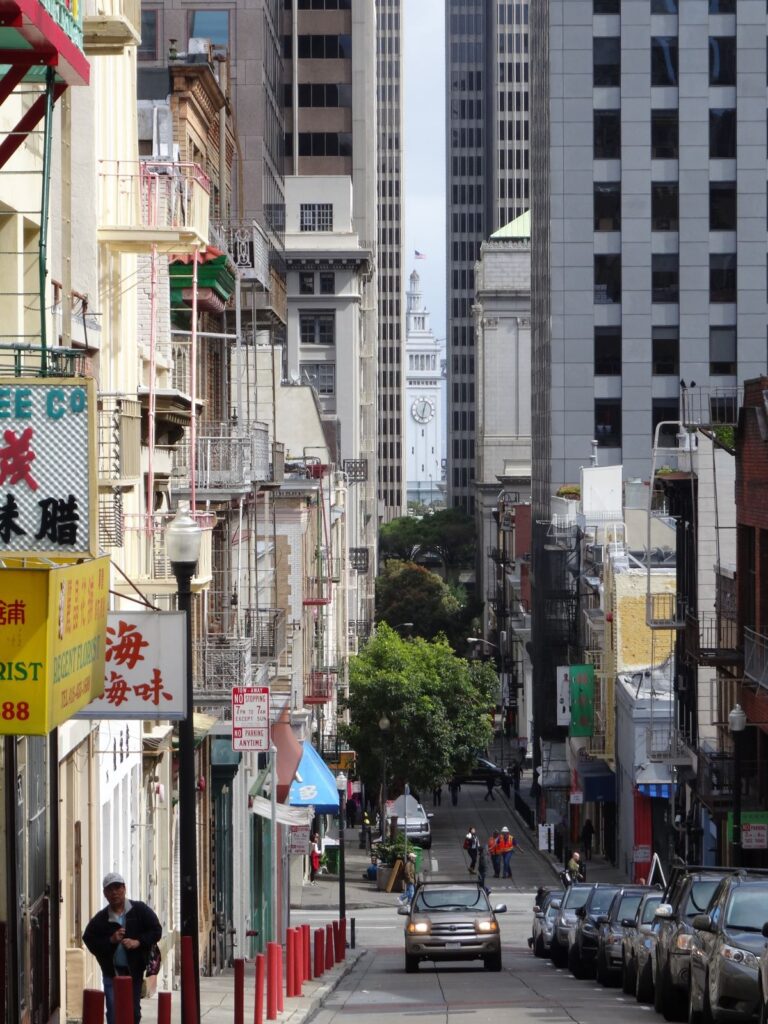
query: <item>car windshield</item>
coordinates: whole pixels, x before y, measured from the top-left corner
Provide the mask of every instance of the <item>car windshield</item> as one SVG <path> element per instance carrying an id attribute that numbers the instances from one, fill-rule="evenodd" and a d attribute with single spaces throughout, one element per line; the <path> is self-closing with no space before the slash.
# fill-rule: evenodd
<path id="1" fill-rule="evenodd" d="M 418 892 L 413 905 L 414 912 L 431 913 L 449 912 L 453 911 L 490 913 L 490 905 L 485 893 L 481 889 L 453 890 L 428 889 Z"/>
<path id="2" fill-rule="evenodd" d="M 637 912 L 641 898 L 641 894 L 627 894 L 622 897 L 618 911 L 617 917 L 620 922 L 625 918 L 633 918 Z"/>
<path id="3" fill-rule="evenodd" d="M 592 890 L 590 887 L 580 888 L 576 886 L 571 886 L 567 891 L 566 895 L 563 901 L 561 909 L 574 910 L 584 906 Z"/>
<path id="4" fill-rule="evenodd" d="M 650 923 L 653 919 L 657 908 L 661 901 L 661 895 L 657 896 L 649 897 L 644 904 L 641 921 L 643 923 Z"/>
<path id="5" fill-rule="evenodd" d="M 589 910 L 590 916 L 596 916 L 607 913 L 613 899 L 618 889 L 606 887 L 607 888 L 599 888 L 594 890 L 594 894 L 590 904 Z"/>
<path id="6" fill-rule="evenodd" d="M 719 879 L 696 880 L 693 884 L 687 901 L 685 913 L 686 917 L 691 918 L 697 914 L 705 911 L 715 890 L 719 884 Z"/>
<path id="7" fill-rule="evenodd" d="M 754 886 L 750 885 L 746 890 L 733 892 L 726 912 L 725 927 L 734 930 L 761 932 L 764 924 L 768 917 L 768 886 Z"/>

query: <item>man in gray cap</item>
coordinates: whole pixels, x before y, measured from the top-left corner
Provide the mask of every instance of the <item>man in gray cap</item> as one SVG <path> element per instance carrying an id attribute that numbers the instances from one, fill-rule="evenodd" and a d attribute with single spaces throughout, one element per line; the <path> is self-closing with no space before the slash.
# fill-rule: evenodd
<path id="1" fill-rule="evenodd" d="M 120 873 L 110 872 L 103 878 L 103 892 L 108 904 L 90 920 L 83 935 L 83 943 L 96 958 L 102 971 L 106 1005 L 107 1024 L 115 1024 L 115 1014 L 113 981 L 116 976 L 131 977 L 133 985 L 134 1023 L 139 1024 L 141 1017 L 141 991 L 143 977 L 152 948 L 160 939 L 162 931 L 159 921 L 153 910 L 145 903 L 127 899 L 125 881 Z"/>

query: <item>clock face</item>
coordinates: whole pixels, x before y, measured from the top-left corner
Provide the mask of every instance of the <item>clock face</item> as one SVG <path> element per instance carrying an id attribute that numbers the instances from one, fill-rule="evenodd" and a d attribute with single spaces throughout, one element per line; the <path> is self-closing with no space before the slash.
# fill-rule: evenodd
<path id="1" fill-rule="evenodd" d="M 428 423 L 435 416 L 435 407 L 433 402 L 429 398 L 423 397 L 418 397 L 413 402 L 411 408 L 411 413 L 412 417 L 416 422 L 424 424 Z"/>

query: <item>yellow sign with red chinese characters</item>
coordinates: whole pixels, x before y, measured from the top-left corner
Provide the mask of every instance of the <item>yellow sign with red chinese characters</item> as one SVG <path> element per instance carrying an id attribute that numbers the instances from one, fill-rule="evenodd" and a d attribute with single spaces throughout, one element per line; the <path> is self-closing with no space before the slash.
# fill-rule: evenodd
<path id="1" fill-rule="evenodd" d="M 109 557 L 104 556 L 77 564 L 56 565 L 25 562 L 24 568 L 0 568 L 0 735 L 46 735 L 103 692 L 109 577 Z"/>

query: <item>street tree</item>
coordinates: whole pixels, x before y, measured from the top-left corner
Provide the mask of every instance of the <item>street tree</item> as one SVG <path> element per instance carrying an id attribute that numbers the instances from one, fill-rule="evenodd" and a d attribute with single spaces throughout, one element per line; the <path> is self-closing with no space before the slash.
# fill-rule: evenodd
<path id="1" fill-rule="evenodd" d="M 376 617 L 378 622 L 384 622 L 395 628 L 401 623 L 411 623 L 410 633 L 430 639 L 442 632 L 452 638 L 462 620 L 462 610 L 461 593 L 447 585 L 440 576 L 413 562 L 391 559 L 384 563 L 376 582 Z"/>
<path id="2" fill-rule="evenodd" d="M 419 637 L 406 639 L 383 623 L 358 656 L 350 659 L 349 695 L 346 703 L 351 722 L 343 731 L 357 755 L 359 772 L 370 787 L 382 783 L 399 788 L 407 781 L 415 791 L 424 792 L 449 779 L 455 771 L 470 767 L 476 751 L 486 749 L 492 734 L 491 712 L 496 700 L 498 677 L 489 663 L 470 663 L 456 655 L 444 637 L 429 641 Z"/>

